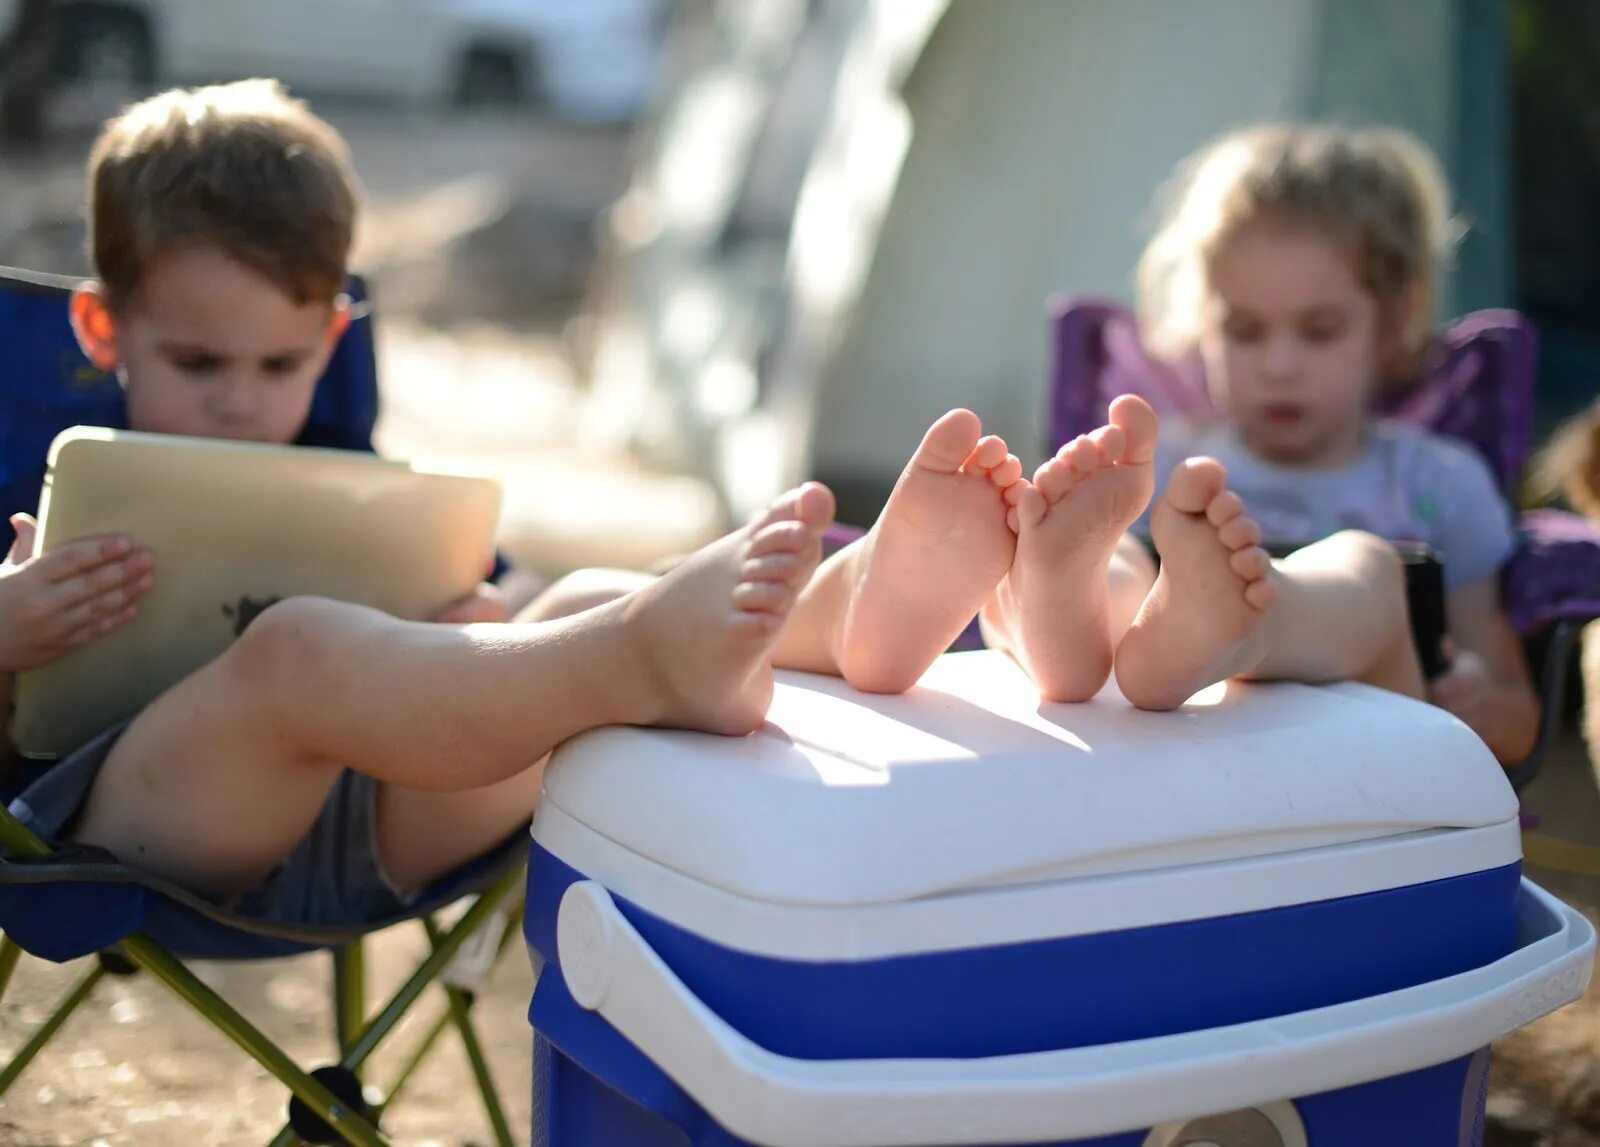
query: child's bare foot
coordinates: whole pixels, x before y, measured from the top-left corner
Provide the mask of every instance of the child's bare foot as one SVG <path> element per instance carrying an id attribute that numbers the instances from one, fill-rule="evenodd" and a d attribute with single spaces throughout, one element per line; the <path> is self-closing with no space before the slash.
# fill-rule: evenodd
<path id="1" fill-rule="evenodd" d="M 770 651 L 799 593 L 811 577 L 820 559 L 821 536 L 834 517 L 834 498 L 827 488 L 813 481 L 784 494 L 750 524 L 694 554 L 660 580 L 635 592 L 624 602 L 638 644 L 640 659 L 661 699 L 661 710 L 650 723 L 742 736 L 762 725 L 774 691 Z"/>
<path id="2" fill-rule="evenodd" d="M 1165 495 L 1152 514 L 1152 533 L 1162 562 L 1159 576 L 1138 616 L 1116 651 L 1115 666 L 1119 686 L 1129 701 L 1139 708 L 1162 710 L 1176 708 L 1205 686 L 1250 671 L 1262 657 L 1261 621 L 1277 596 L 1269 557 L 1260 546 L 1260 527 L 1245 514 L 1241 499 L 1226 488 L 1226 470 L 1214 459 L 1193 457 L 1174 470 Z"/>
<path id="3" fill-rule="evenodd" d="M 876 525 L 854 550 L 853 586 L 836 642 L 836 659 L 840 672 L 854 687 L 873 692 L 899 692 L 911 687 L 970 622 L 1012 562 L 1016 539 L 1007 522 L 1006 489 L 1019 481 L 1022 467 L 999 437 L 981 437 L 981 423 L 973 412 L 957 409 L 936 420 L 907 465 Z"/>
<path id="4" fill-rule="evenodd" d="M 1148 504 L 1154 484 L 1152 463 L 1159 427 L 1155 412 L 1140 398 L 1123 395 L 1112 404 L 1108 424 L 1067 444 L 1037 471 L 1031 487 L 1023 484 L 1013 500 L 1018 540 L 1014 564 L 992 600 L 987 618 L 1048 700 L 1081 702 L 1098 692 L 1112 670 L 1113 654 L 1107 572 L 1111 556 L 1123 535 Z"/>

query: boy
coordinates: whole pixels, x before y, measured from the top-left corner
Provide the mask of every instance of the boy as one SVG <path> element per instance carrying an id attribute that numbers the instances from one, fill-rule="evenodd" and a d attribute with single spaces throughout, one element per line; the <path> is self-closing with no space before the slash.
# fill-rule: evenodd
<path id="1" fill-rule="evenodd" d="M 952 411 L 930 429 L 876 528 L 814 576 L 833 497 L 814 482 L 786 494 L 748 526 L 696 553 L 670 574 L 624 595 L 549 594 L 512 624 L 411 624 L 345 603 L 293 598 L 265 610 L 226 653 L 161 696 L 124 727 L 112 728 L 48 769 L 12 806 L 45 839 L 72 837 L 254 915 L 283 922 L 345 924 L 398 914 L 435 880 L 521 834 L 539 795 L 542 760 L 561 740 L 606 723 L 660 724 L 737 735 L 759 726 L 771 696 L 771 664 L 845 674 L 865 689 L 906 689 L 972 617 L 1010 562 L 1015 539 L 1005 520 L 1021 464 L 966 411 Z M 71 319 L 86 355 L 122 380 L 132 429 L 290 444 L 303 426 L 316 382 L 347 320 L 339 299 L 356 211 L 355 181 L 340 137 L 272 82 L 254 81 L 153 97 L 111 123 L 94 146 L 89 167 L 91 247 L 98 280 L 74 295 Z M 124 624 L 161 573 L 133 538 L 88 538 L 36 557 L 33 522 L 24 515 L 0 580 L 0 679 L 47 662 Z M 446 611 L 452 623 L 487 615 L 477 596 Z"/>

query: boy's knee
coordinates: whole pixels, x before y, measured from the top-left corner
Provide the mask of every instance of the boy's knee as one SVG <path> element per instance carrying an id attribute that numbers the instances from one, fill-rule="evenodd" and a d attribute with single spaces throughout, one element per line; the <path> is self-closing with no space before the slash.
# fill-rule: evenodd
<path id="1" fill-rule="evenodd" d="M 236 641 L 225 653 L 219 665 L 253 699 L 268 704 L 284 695 L 285 687 L 311 678 L 331 637 L 347 625 L 355 607 L 327 599 L 312 597 L 294 597 L 274 603 L 248 622 Z"/>

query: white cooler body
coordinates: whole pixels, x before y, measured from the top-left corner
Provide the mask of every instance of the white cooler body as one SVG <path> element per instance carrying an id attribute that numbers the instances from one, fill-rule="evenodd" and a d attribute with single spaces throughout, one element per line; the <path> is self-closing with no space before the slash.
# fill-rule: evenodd
<path id="1" fill-rule="evenodd" d="M 529 1014 L 535 1029 L 535 1143 L 559 1147 L 761 1144 L 770 1147 L 1043 1143 L 1127 1147 L 1455 1146 L 1479 1141 L 1488 1041 L 1582 994 L 1595 938 L 1585 921 L 1521 879 L 1516 799 L 1481 741 L 1443 712 L 1363 687 L 1219 686 L 1173 714 L 1136 713 L 1111 688 L 1086 706 L 1042 706 L 1022 675 L 998 654 L 946 656 L 908 696 L 866 697 L 831 679 L 783 674 L 767 729 L 741 740 L 650 730 L 602 730 L 567 745 L 552 765 L 535 825 L 525 932 L 543 968 Z"/>

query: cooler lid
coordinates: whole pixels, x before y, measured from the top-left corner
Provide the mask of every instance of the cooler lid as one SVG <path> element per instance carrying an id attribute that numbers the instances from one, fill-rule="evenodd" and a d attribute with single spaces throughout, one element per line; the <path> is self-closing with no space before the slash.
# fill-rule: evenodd
<path id="1" fill-rule="evenodd" d="M 865 696 L 834 678 L 781 672 L 767 725 L 746 739 L 618 726 L 585 734 L 559 749 L 546 775 L 544 800 L 591 830 L 656 864 L 739 897 L 777 903 L 845 906 L 897 902 L 969 889 L 1215 862 L 1436 829 L 1496 825 L 1518 815 L 1517 799 L 1490 751 L 1463 723 L 1434 707 L 1361 685 L 1230 684 L 1215 686 L 1172 713 L 1133 710 L 1112 684 L 1086 705 L 1042 704 L 1026 676 L 1001 653 L 981 652 L 943 656 L 913 691 L 901 696 Z"/>

